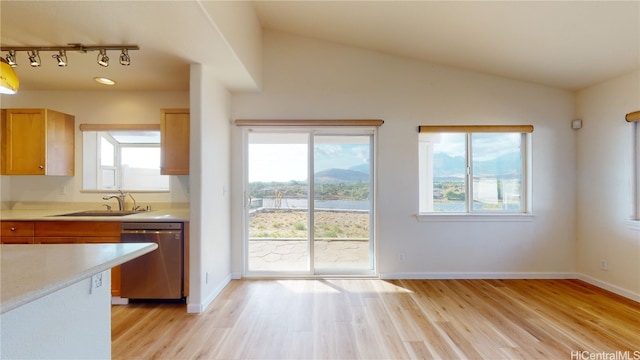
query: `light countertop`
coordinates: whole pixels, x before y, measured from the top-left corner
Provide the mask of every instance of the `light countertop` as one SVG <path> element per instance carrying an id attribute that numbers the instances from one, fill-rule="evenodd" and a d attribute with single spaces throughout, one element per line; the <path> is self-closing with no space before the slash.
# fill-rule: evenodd
<path id="1" fill-rule="evenodd" d="M 122 216 L 58 216 L 77 211 L 90 209 L 69 210 L 57 209 L 32 209 L 4 210 L 0 211 L 0 220 L 7 221 L 107 221 L 130 222 L 189 222 L 189 209 L 180 208 L 176 209 L 156 210 L 139 212 L 134 214 Z"/>
<path id="2" fill-rule="evenodd" d="M 72 244 L 0 245 L 0 301 L 0 314 L 9 311 L 61 289 L 152 251 L 158 247 L 156 243 L 121 243 L 119 244 Z"/>

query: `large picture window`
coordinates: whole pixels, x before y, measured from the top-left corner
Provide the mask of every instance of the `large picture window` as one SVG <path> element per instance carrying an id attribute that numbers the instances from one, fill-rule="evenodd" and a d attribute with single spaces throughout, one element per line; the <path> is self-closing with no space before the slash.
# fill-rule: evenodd
<path id="1" fill-rule="evenodd" d="M 421 126 L 419 138 L 419 169 L 420 193 L 419 210 L 420 214 L 439 213 L 527 213 L 529 209 L 527 195 L 528 178 L 527 167 L 529 134 L 532 130 L 531 126 L 517 126 L 513 127 L 497 126 Z"/>

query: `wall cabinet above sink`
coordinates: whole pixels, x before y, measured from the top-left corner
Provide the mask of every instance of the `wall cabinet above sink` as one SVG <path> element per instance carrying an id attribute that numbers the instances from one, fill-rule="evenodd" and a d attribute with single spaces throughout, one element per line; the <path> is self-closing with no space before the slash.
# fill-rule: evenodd
<path id="1" fill-rule="evenodd" d="M 1 134 L 0 175 L 43 175 L 74 176 L 74 154 L 75 140 L 74 131 L 75 117 L 70 115 L 48 109 L 1 109 L 1 115 L 0 130 Z"/>
<path id="2" fill-rule="evenodd" d="M 189 175 L 189 152 L 190 130 L 190 113 L 189 109 L 161 109 L 160 129 L 161 133 L 161 174 L 166 175 Z"/>

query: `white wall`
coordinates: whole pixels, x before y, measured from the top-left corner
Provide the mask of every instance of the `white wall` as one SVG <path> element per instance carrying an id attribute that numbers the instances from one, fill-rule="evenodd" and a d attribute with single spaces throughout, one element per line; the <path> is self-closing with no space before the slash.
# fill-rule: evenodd
<path id="1" fill-rule="evenodd" d="M 625 113 L 640 110 L 640 72 L 635 72 L 580 91 L 577 96 L 577 118 L 583 119 L 583 128 L 576 132 L 577 142 L 577 186 L 578 190 L 577 207 L 577 271 L 585 276 L 587 280 L 616 291 L 634 297 L 640 301 L 640 234 L 637 229 L 633 230 L 625 220 L 629 219 L 632 213 L 633 193 L 632 181 L 633 175 L 633 130 L 636 125 L 625 122 Z M 608 271 L 600 270 L 600 263 L 603 259 L 608 261 Z"/>
<path id="2" fill-rule="evenodd" d="M 229 201 L 230 145 L 230 94 L 214 77 L 212 70 L 202 65 L 191 65 L 191 143 L 190 174 L 192 199 L 191 203 L 190 270 L 190 294 L 188 298 L 187 312 L 202 312 L 230 280 L 230 205 Z"/>
<path id="3" fill-rule="evenodd" d="M 81 123 L 99 124 L 128 123 L 137 123 L 144 124 L 151 123 L 160 124 L 160 108 L 189 108 L 189 92 L 167 92 L 77 91 L 22 91 L 15 95 L 3 95 L 0 100 L 2 108 L 48 108 L 70 114 L 75 116 L 76 131 L 75 142 L 75 177 L 29 176 L 0 176 L 2 187 L 2 201 L 23 202 L 43 201 L 50 202 L 100 202 L 102 195 L 93 193 L 81 193 L 82 185 L 82 135 L 78 128 Z M 188 176 L 171 176 L 171 193 L 137 194 L 136 199 L 139 203 L 152 202 L 175 202 L 182 203 L 189 202 Z M 64 195 L 60 193 L 63 187 L 67 190 Z"/>
<path id="4" fill-rule="evenodd" d="M 562 276 L 575 271 L 575 135 L 569 127 L 574 111 L 574 95 L 566 91 L 429 64 L 356 48 L 303 38 L 267 30 L 263 34 L 263 90 L 261 94 L 238 94 L 233 96 L 233 118 L 293 118 L 297 119 L 360 118 L 379 118 L 386 121 L 379 131 L 378 156 L 378 271 L 386 277 L 491 276 Z M 417 127 L 422 124 L 533 124 L 533 222 L 418 222 L 414 216 L 418 210 L 418 160 Z M 232 142 L 233 186 L 232 205 L 233 273 L 242 273 L 242 168 L 241 130 L 233 126 Z M 407 253 L 405 262 L 399 262 L 399 252 Z"/>
<path id="5" fill-rule="evenodd" d="M 0 358 L 7 359 L 111 359 L 111 337 L 110 284 L 110 270 L 102 273 L 103 287 L 91 289 L 91 278 L 85 279 L 51 294 L 24 305 L 1 315 L 0 320 L 1 335 Z"/>
<path id="6" fill-rule="evenodd" d="M 246 1 L 205 1 L 199 3 L 205 11 L 229 45 L 238 62 L 242 64 L 243 68 L 253 81 L 253 86 L 260 89 L 262 78 L 261 26 L 251 3 Z"/>

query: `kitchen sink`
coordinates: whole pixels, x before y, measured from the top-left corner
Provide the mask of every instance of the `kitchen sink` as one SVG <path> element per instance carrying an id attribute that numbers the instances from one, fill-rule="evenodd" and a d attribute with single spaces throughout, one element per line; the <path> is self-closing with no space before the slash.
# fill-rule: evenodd
<path id="1" fill-rule="evenodd" d="M 124 216 L 139 213 L 135 211 L 130 211 L 108 210 L 88 210 L 86 211 L 82 211 L 76 212 L 57 215 L 55 216 Z"/>

